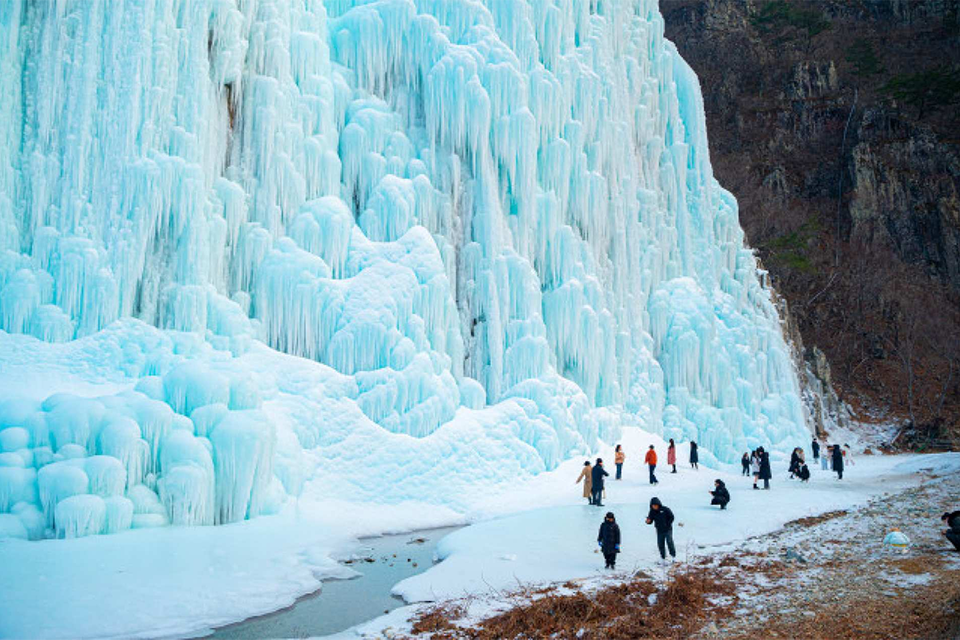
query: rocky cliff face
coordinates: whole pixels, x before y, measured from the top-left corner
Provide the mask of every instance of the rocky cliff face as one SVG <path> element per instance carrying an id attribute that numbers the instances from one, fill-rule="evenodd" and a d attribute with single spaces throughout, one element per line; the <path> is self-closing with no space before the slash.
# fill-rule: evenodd
<path id="1" fill-rule="evenodd" d="M 960 28 L 958 0 L 827 1 L 812 3 L 778 0 L 664 0 L 661 4 L 669 36 L 701 77 L 716 175 L 740 199 L 742 224 L 790 309 L 811 371 L 823 371 L 828 360 L 833 366 L 833 385 L 843 399 L 865 416 L 911 419 L 928 439 L 955 438 L 960 422 L 960 241 L 960 116 Z M 809 382 L 814 386 L 825 383 L 814 375 Z"/>

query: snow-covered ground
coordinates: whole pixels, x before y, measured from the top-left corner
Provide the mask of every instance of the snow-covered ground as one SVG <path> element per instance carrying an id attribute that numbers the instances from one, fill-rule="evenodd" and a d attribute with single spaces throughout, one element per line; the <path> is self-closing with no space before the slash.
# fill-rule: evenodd
<path id="1" fill-rule="evenodd" d="M 291 504 L 280 514 L 220 527 L 173 527 L 70 540 L 33 542 L 10 540 L 0 542 L 0 635 L 9 638 L 163 637 L 203 633 L 205 629 L 287 606 L 298 596 L 316 590 L 323 578 L 349 576 L 349 571 L 332 560 L 350 553 L 352 537 L 471 521 L 475 523 L 448 536 L 437 548 L 445 561 L 395 587 L 395 592 L 412 601 L 426 601 L 516 587 L 518 581 L 528 583 L 593 577 L 601 574 L 602 558 L 594 552 L 597 529 L 606 510 L 615 511 L 624 537 L 618 568 L 650 567 L 657 560 L 654 532 L 642 523 L 650 497 L 656 495 L 676 512 L 675 539 L 680 557 L 703 551 L 698 547 L 739 540 L 777 528 L 790 519 L 867 502 L 868 498 L 918 483 L 923 468 L 960 468 L 960 455 L 912 456 L 858 456 L 841 481 L 816 467 L 809 485 L 786 480 L 784 460 L 774 460 L 775 474 L 771 491 L 752 491 L 750 480 L 731 472 L 688 468 L 686 443 L 680 445 L 678 472 L 675 476 L 661 463 L 657 488 L 649 487 L 641 453 L 654 443 L 662 460 L 666 454 L 663 441 L 638 429 L 626 428 L 623 441 L 628 456 L 623 481 L 608 480 L 606 507 L 587 507 L 575 482 L 582 460 L 569 460 L 555 471 L 493 491 L 464 514 L 428 507 L 356 505 L 330 499 Z M 708 491 L 716 477 L 726 480 L 733 500 L 725 513 L 709 506 Z M 392 625 L 411 613 L 405 608 L 349 632 L 347 636 Z M 602 450 L 599 455 L 612 461 L 612 450 Z"/>

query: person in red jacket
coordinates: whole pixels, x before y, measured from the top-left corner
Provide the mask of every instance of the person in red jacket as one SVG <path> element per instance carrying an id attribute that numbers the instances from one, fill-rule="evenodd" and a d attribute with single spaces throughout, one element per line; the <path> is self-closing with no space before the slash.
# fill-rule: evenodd
<path id="1" fill-rule="evenodd" d="M 650 445 L 649 449 L 645 457 L 645 462 L 648 466 L 649 470 L 649 480 L 651 485 L 659 484 L 655 475 L 655 471 L 657 463 L 657 455 L 654 448 L 654 445 Z"/>

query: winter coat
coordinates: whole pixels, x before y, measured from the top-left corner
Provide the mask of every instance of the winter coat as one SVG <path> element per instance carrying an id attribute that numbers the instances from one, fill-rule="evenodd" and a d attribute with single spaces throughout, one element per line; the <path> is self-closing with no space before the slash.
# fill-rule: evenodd
<path id="1" fill-rule="evenodd" d="M 610 475 L 603 469 L 602 465 L 598 464 L 593 467 L 591 472 L 592 476 L 592 489 L 601 490 L 604 488 L 604 477 Z"/>
<path id="2" fill-rule="evenodd" d="M 672 528 L 672 524 L 674 520 L 674 513 L 667 507 L 663 506 L 659 499 L 653 498 L 651 501 L 651 507 L 648 513 L 647 518 L 655 527 L 657 531 L 668 531 Z M 657 505 L 660 509 L 654 510 L 652 505 Z"/>
<path id="3" fill-rule="evenodd" d="M 814 459 L 819 458 L 820 452 L 820 446 L 818 442 L 814 440 L 813 442 L 812 440 L 812 451 Z"/>
<path id="4" fill-rule="evenodd" d="M 945 513 L 947 525 L 949 528 L 955 532 L 960 533 L 960 510 L 948 513 Z"/>
<path id="5" fill-rule="evenodd" d="M 601 545 L 602 552 L 606 554 L 617 553 L 621 540 L 620 528 L 616 522 L 611 522 L 604 520 L 600 527 L 597 540 Z"/>
<path id="6" fill-rule="evenodd" d="M 650 465 L 657 465 L 657 456 L 655 450 L 649 449 L 646 454 L 645 459 L 645 464 Z"/>
<path id="7" fill-rule="evenodd" d="M 751 473 L 754 475 L 758 475 L 760 471 L 760 461 L 758 456 L 751 456 Z"/>
<path id="8" fill-rule="evenodd" d="M 694 464 L 698 463 L 698 448 L 695 442 L 690 442 L 690 451 L 689 458 L 690 464 Z"/>
<path id="9" fill-rule="evenodd" d="M 759 479 L 764 480 L 769 480 L 772 478 L 772 474 L 770 464 L 769 455 L 765 450 L 761 455 L 759 467 Z"/>
<path id="10" fill-rule="evenodd" d="M 801 463 L 799 468 L 797 474 L 800 479 L 805 481 L 810 478 L 810 472 L 808 467 L 805 463 Z"/>
<path id="11" fill-rule="evenodd" d="M 667 465 L 676 465 L 676 447 L 672 445 L 668 447 L 667 458 Z"/>
<path id="12" fill-rule="evenodd" d="M 621 450 L 622 451 L 617 451 L 615 454 L 615 463 L 618 464 L 623 464 L 625 461 L 625 453 Z"/>
<path id="13" fill-rule="evenodd" d="M 844 463 L 842 449 L 838 446 L 834 446 L 832 454 L 833 471 L 838 472 L 842 472 L 844 468 Z"/>
<path id="14" fill-rule="evenodd" d="M 854 465 L 854 459 L 853 461 L 852 450 L 844 448 L 842 450 L 845 462 L 845 464 L 850 466 Z"/>
<path id="15" fill-rule="evenodd" d="M 715 490 L 710 492 L 714 498 L 719 500 L 723 504 L 727 504 L 730 500 L 730 495 L 728 490 L 723 482 L 720 482 L 719 486 L 716 487 Z"/>
<path id="16" fill-rule="evenodd" d="M 590 498 L 592 494 L 592 467 L 589 465 L 585 465 L 582 469 L 581 474 L 577 477 L 576 483 L 583 481 L 583 497 Z"/>
<path id="17" fill-rule="evenodd" d="M 798 469 L 799 465 L 799 456 L 795 449 L 791 455 L 790 465 L 788 470 L 791 474 L 795 473 Z"/>

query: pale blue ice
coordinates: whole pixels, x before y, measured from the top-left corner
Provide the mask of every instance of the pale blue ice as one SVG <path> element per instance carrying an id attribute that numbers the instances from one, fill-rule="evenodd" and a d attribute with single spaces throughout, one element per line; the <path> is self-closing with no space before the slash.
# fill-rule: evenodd
<path id="1" fill-rule="evenodd" d="M 260 0 L 0 1 L 0 387 L 12 382 L 17 350 L 47 364 L 70 360 L 79 378 L 115 380 L 119 392 L 64 395 L 54 383 L 35 397 L 0 391 L 0 537 L 69 537 L 166 524 L 220 524 L 274 512 L 311 482 L 323 482 L 357 448 L 374 452 L 346 482 L 358 500 L 423 500 L 460 508 L 472 481 L 495 482 L 540 472 L 616 438 L 623 423 L 700 445 L 706 463 L 732 463 L 748 447 L 791 448 L 807 440 L 797 378 L 776 310 L 739 225 L 736 201 L 712 176 L 699 80 L 664 36 L 657 0 Z M 283 353 L 321 363 L 308 370 Z M 446 488 L 430 493 L 424 477 Z"/>

